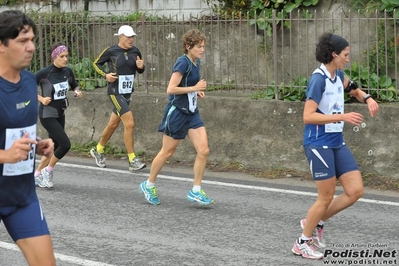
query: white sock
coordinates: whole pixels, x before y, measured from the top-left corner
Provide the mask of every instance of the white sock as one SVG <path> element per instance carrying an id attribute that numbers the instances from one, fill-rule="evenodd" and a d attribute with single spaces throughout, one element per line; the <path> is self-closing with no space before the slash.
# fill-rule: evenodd
<path id="1" fill-rule="evenodd" d="M 192 189 L 194 193 L 195 192 L 199 192 L 201 190 L 201 186 L 198 186 L 194 185 Z"/>
<path id="2" fill-rule="evenodd" d="M 308 241 L 312 239 L 308 237 L 307 237 L 303 234 L 302 234 L 300 238 L 301 239 L 305 241 Z"/>
<path id="3" fill-rule="evenodd" d="M 318 225 L 323 226 L 324 225 L 324 221 L 320 220 L 318 224 Z"/>
<path id="4" fill-rule="evenodd" d="M 147 180 L 146 185 L 146 186 L 150 188 L 155 186 L 155 183 L 153 183 Z"/>

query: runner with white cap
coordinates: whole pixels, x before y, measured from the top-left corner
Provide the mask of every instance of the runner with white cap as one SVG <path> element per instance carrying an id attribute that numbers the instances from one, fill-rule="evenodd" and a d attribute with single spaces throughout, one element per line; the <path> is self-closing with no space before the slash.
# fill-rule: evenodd
<path id="1" fill-rule="evenodd" d="M 118 44 L 107 47 L 103 50 L 93 63 L 95 70 L 108 81 L 108 86 L 107 93 L 114 107 L 108 123 L 102 133 L 100 140 L 97 145 L 91 149 L 90 154 L 96 159 L 96 164 L 100 167 L 106 167 L 105 163 L 104 148 L 121 121 L 124 126 L 124 132 L 123 137 L 128 155 L 129 165 L 129 171 L 141 170 L 147 166 L 134 154 L 134 138 L 133 134 L 134 128 L 134 119 L 133 114 L 129 107 L 132 93 L 134 90 L 134 83 L 136 72 L 140 74 L 144 72 L 145 68 L 141 53 L 138 48 L 133 45 L 136 34 L 131 26 L 127 25 L 122 25 L 114 36 L 118 36 L 119 40 Z M 102 68 L 103 64 L 107 64 L 109 72 L 105 72 Z"/>

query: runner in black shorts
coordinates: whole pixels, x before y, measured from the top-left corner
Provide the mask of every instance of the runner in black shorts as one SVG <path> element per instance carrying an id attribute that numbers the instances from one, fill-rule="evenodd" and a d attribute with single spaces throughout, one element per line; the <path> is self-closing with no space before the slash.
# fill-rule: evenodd
<path id="1" fill-rule="evenodd" d="M 99 56 L 95 60 L 93 64 L 97 72 L 105 78 L 108 82 L 108 94 L 113 105 L 113 112 L 106 127 L 102 133 L 101 138 L 96 147 L 91 149 L 90 154 L 96 159 L 96 164 L 100 167 L 105 167 L 104 147 L 111 137 L 121 121 L 124 126 L 124 141 L 128 155 L 129 167 L 129 171 L 141 170 L 147 166 L 134 154 L 134 119 L 133 114 L 129 107 L 131 99 L 131 95 L 134 90 L 134 81 L 136 73 L 143 73 L 145 68 L 141 53 L 137 47 L 133 46 L 134 38 L 136 35 L 131 26 L 125 25 L 120 27 L 116 35 L 120 37 L 118 44 L 105 48 Z M 108 64 L 109 73 L 105 73 L 102 68 L 104 64 Z"/>
<path id="2" fill-rule="evenodd" d="M 73 89 L 75 97 L 82 97 L 82 94 L 74 77 L 72 70 L 67 66 L 69 53 L 67 47 L 60 42 L 52 46 L 51 51 L 52 64 L 41 70 L 36 73 L 36 80 L 41 89 L 41 96 L 39 93 L 38 98 L 41 104 L 39 106 L 39 118 L 42 125 L 44 127 L 55 144 L 55 150 L 53 155 L 49 158 L 43 156 L 38 167 L 35 172 L 35 182 L 38 187 L 53 188 L 53 169 L 58 161 L 63 158 L 70 149 L 71 143 L 64 129 L 65 125 L 65 111 L 68 106 L 67 92 Z"/>
<path id="3" fill-rule="evenodd" d="M 151 204 L 156 205 L 160 203 L 155 186 L 155 182 L 158 174 L 167 160 L 174 154 L 181 140 L 188 136 L 193 145 L 196 150 L 197 154 L 194 164 L 194 184 L 192 189 L 188 192 L 187 199 L 191 202 L 196 202 L 203 205 L 213 204 L 213 200 L 207 197 L 205 193 L 201 188 L 201 185 L 209 152 L 207 133 L 197 107 L 197 99 L 202 99 L 205 95 L 204 90 L 206 90 L 206 81 L 200 78 L 200 61 L 199 59 L 203 57 L 206 38 L 199 30 L 193 29 L 184 34 L 182 40 L 182 48 L 185 54 L 178 58 L 173 66 L 172 75 L 167 90 L 170 102 L 166 106 L 163 119 L 159 127 L 158 131 L 163 133 L 163 141 L 161 150 L 153 160 L 148 180 L 141 183 L 140 190 L 145 195 L 145 199 Z"/>
<path id="4" fill-rule="evenodd" d="M 34 22 L 20 11 L 9 10 L 0 13 L 0 112 L 1 116 L 0 123 L 0 222 L 3 222 L 11 237 L 21 250 L 26 259 L 28 265 L 41 265 L 52 266 L 56 264 L 49 230 L 36 193 L 34 178 L 35 153 L 42 155 L 51 156 L 54 145 L 51 139 L 41 140 L 36 137 L 37 109 L 37 89 L 35 75 L 25 70 L 30 65 L 35 49 L 35 37 L 36 27 Z M 0 258 L 0 266 L 3 264 Z"/>

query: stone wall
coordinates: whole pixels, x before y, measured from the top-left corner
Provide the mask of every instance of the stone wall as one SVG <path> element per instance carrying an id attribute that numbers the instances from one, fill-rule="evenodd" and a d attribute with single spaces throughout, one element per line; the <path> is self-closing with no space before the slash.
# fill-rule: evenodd
<path id="1" fill-rule="evenodd" d="M 223 164 L 238 162 L 248 167 L 263 169 L 291 169 L 303 171 L 308 171 L 308 166 L 302 146 L 303 122 L 302 115 L 304 102 L 294 102 L 255 100 L 245 97 L 228 97 L 207 93 L 206 97 L 199 101 L 200 112 L 205 124 L 208 133 L 210 150 L 209 162 Z M 396 117 L 399 110 L 398 104 L 381 104 L 380 112 L 375 118 L 371 118 L 365 104 L 354 103 L 346 105 L 345 112 L 357 111 L 364 115 L 364 122 L 361 127 L 355 127 L 349 124 L 345 124 L 344 135 L 347 144 L 354 154 L 362 171 L 399 178 L 398 164 L 399 148 L 398 136 L 399 132 L 399 121 Z M 85 92 L 84 97 L 80 99 L 70 97 L 70 106 L 66 113 L 66 131 L 74 143 L 86 143 L 99 140 L 102 131 L 108 121 L 111 110 L 111 104 L 104 89 L 93 92 Z M 161 147 L 162 134 L 157 131 L 167 99 L 166 93 L 150 94 L 135 91 L 131 105 L 135 120 L 135 150 L 143 151 L 148 155 L 155 156 Z M 182 141 L 172 160 L 194 162 L 195 152 L 188 139 Z M 124 147 L 121 124 L 110 141 L 113 146 Z M 44 130 L 39 126 L 39 136 L 46 136 Z"/>

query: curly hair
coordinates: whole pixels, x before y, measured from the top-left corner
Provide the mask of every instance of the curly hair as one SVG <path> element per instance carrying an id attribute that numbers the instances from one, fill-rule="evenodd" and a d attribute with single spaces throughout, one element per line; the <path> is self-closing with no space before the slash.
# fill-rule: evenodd
<path id="1" fill-rule="evenodd" d="M 204 41 L 205 42 L 206 42 L 206 38 L 204 34 L 202 33 L 197 29 L 190 29 L 192 30 L 188 30 L 182 37 L 182 50 L 186 55 L 188 52 L 187 45 L 192 48 L 193 47 L 198 44 L 199 44 Z"/>
<path id="2" fill-rule="evenodd" d="M 334 52 L 332 46 L 332 40 L 331 42 L 332 33 L 324 33 L 319 37 L 319 41 L 316 47 L 316 53 L 315 51 L 316 60 L 324 64 L 331 62 L 333 59 L 332 53 Z"/>

